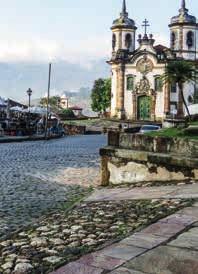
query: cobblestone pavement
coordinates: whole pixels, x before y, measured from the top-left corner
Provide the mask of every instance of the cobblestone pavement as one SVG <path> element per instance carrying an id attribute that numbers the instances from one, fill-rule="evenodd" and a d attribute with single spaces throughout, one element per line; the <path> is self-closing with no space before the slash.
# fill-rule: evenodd
<path id="1" fill-rule="evenodd" d="M 63 210 L 44 218 L 29 228 L 23 230 L 13 235 L 5 241 L 0 241 L 0 273 L 7 274 L 43 274 L 53 270 L 65 263 L 72 261 L 89 252 L 97 250 L 114 242 L 121 239 L 159 219 L 171 214 L 176 211 L 191 204 L 191 202 L 179 199 L 175 200 L 156 200 L 132 201 L 104 202 L 88 203 L 82 202 L 68 212 Z M 162 229 L 164 235 L 172 233 L 171 228 L 174 233 L 181 230 L 181 226 L 173 226 L 169 228 L 166 224 Z M 71 271 L 66 268 L 63 274 L 92 274 L 92 272 L 77 270 L 74 269 Z M 127 244 L 127 251 L 124 250 L 119 262 L 124 263 L 125 256 L 132 258 Z M 106 263 L 107 269 L 111 270 L 110 264 Z M 192 222 L 192 218 L 185 220 L 185 222 Z M 113 254 L 108 257 L 117 258 Z M 139 248 L 135 248 L 142 251 L 146 249 Z"/>
<path id="2" fill-rule="evenodd" d="M 82 257 L 78 260 L 70 263 L 59 269 L 56 271 L 50 273 L 52 274 L 73 274 L 77 273 L 82 274 L 107 274 L 142 274 L 146 273 L 151 274 L 198 274 L 198 235 L 197 237 L 198 229 L 198 206 L 197 202 L 194 206 L 183 209 L 174 214 L 162 219 L 142 230 L 137 232 L 121 241 L 104 248 L 98 251 L 89 254 Z"/>
<path id="3" fill-rule="evenodd" d="M 0 238 L 12 231 L 30 223 L 45 213 L 56 208 L 63 202 L 71 198 L 71 196 L 79 193 L 83 191 L 83 187 L 98 183 L 99 161 L 98 150 L 106 143 L 105 136 L 87 136 L 67 137 L 62 139 L 44 142 L 45 141 L 4 144 L 0 144 L 0 163 L 1 161 L 0 176 Z"/>

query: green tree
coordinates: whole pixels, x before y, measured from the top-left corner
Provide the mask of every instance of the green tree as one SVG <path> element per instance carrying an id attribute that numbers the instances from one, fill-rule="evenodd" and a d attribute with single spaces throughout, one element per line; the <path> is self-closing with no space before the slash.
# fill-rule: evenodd
<path id="1" fill-rule="evenodd" d="M 53 96 L 49 98 L 49 103 L 50 107 L 53 112 L 58 112 L 60 108 L 60 97 L 58 96 Z M 41 98 L 40 103 L 40 105 L 45 106 L 46 108 L 47 104 L 47 98 L 45 97 L 43 98 Z"/>
<path id="2" fill-rule="evenodd" d="M 94 82 L 94 85 L 92 89 L 91 95 L 91 99 L 92 101 L 91 106 L 93 111 L 98 112 L 103 114 L 109 108 L 111 104 L 111 79 L 104 79 L 100 78 Z"/>
<path id="3" fill-rule="evenodd" d="M 75 116 L 74 112 L 70 109 L 64 109 L 62 110 L 61 110 L 60 114 L 64 115 L 66 118 L 75 118 Z"/>
<path id="4" fill-rule="evenodd" d="M 184 116 L 183 105 L 184 105 L 188 114 L 189 119 L 191 119 L 190 114 L 184 95 L 184 84 L 190 82 L 195 83 L 197 79 L 197 67 L 194 62 L 187 61 L 183 60 L 178 60 L 174 61 L 170 61 L 166 67 L 165 72 L 162 76 L 163 83 L 166 84 L 172 85 L 173 84 L 177 84 L 179 89 L 178 111 L 178 113 L 179 118 Z"/>

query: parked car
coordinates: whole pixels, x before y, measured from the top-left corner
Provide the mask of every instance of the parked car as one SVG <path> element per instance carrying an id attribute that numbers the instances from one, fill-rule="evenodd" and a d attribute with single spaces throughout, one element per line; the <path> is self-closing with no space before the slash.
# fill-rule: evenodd
<path id="1" fill-rule="evenodd" d="M 154 131 L 157 131 L 161 129 L 161 127 L 156 125 L 143 125 L 140 130 L 140 131 L 138 132 L 143 133 Z"/>

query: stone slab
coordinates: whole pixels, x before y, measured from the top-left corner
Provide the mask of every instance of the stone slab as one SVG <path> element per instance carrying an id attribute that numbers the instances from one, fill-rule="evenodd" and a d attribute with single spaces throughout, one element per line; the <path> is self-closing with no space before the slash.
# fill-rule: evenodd
<path id="1" fill-rule="evenodd" d="M 108 189 L 96 190 L 91 196 L 86 199 L 87 202 L 95 201 L 122 200 L 126 200 L 147 199 L 159 199 L 180 198 L 198 198 L 198 184 L 192 184 L 194 185 L 190 185 L 184 186 L 186 185 L 178 186 L 171 186 L 149 187 L 135 188 L 129 189 L 131 188 Z"/>
<path id="2" fill-rule="evenodd" d="M 125 268 L 133 269 L 147 273 L 152 274 L 198 274 L 198 251 L 193 251 L 186 249 L 177 248 L 168 246 L 161 246 L 157 248 L 142 255 L 135 259 L 131 260 L 124 265 Z"/>
<path id="3" fill-rule="evenodd" d="M 82 264 L 75 262 L 73 262 L 66 265 L 67 266 L 62 267 L 56 271 L 49 273 L 52 274 L 85 274 L 103 274 L 104 272 L 104 270 L 99 268 L 97 268 L 90 266 Z"/>
<path id="4" fill-rule="evenodd" d="M 126 192 L 130 189 L 126 188 L 106 189 L 107 188 L 103 189 L 102 189 L 94 191 L 94 193 L 93 193 L 85 200 L 86 202 L 99 201 L 108 200 L 112 200 L 112 196 L 116 195 L 117 193 L 118 195 L 124 192 Z"/>
<path id="5" fill-rule="evenodd" d="M 110 197 L 114 200 L 135 200 L 152 199 L 157 199 L 161 198 L 164 193 L 170 193 L 170 190 L 164 190 L 162 194 L 162 192 L 159 188 L 159 190 L 155 189 L 152 191 L 153 190 L 146 188 L 147 189 L 135 188 L 124 192 L 113 195 Z"/>
<path id="6" fill-rule="evenodd" d="M 160 236 L 144 234 L 140 232 L 141 233 L 136 233 L 133 235 L 125 239 L 120 242 L 122 244 L 131 245 L 139 247 L 146 249 L 151 249 L 167 241 L 167 238 L 161 237 Z"/>
<path id="7" fill-rule="evenodd" d="M 126 261 L 121 259 L 109 257 L 110 256 L 99 256 L 95 253 L 91 253 L 91 254 L 86 255 L 79 259 L 77 262 L 83 264 L 95 267 L 102 268 L 100 269 L 112 270 L 118 267 L 126 262 Z"/>
<path id="8" fill-rule="evenodd" d="M 193 216 L 184 215 L 180 214 L 173 214 L 165 218 L 160 220 L 160 222 L 164 223 L 175 224 L 180 224 L 185 226 L 189 226 L 196 222 L 197 220 L 197 218 Z"/>
<path id="9" fill-rule="evenodd" d="M 141 231 L 142 233 L 147 234 L 155 235 L 160 236 L 167 238 L 169 238 L 180 232 L 185 229 L 185 225 L 178 223 L 168 223 L 160 222 L 160 221 L 158 222 L 153 224 Z"/>
<path id="10" fill-rule="evenodd" d="M 137 247 L 135 246 L 130 246 L 123 244 L 115 244 L 108 247 L 98 252 L 99 257 L 100 256 L 103 255 L 124 260 L 129 260 L 145 252 L 146 250 L 147 249 Z"/>
<path id="11" fill-rule="evenodd" d="M 109 273 L 110 274 L 144 274 L 144 273 L 139 271 L 128 269 L 124 267 L 121 267 Z"/>
<path id="12" fill-rule="evenodd" d="M 198 228 L 192 228 L 194 229 L 190 229 L 189 231 L 182 234 L 175 240 L 170 242 L 168 245 L 178 247 L 182 247 L 191 249 L 198 250 Z M 198 258 L 197 259 L 198 261 Z"/>
<path id="13" fill-rule="evenodd" d="M 177 214 L 184 215 L 192 216 L 192 217 L 196 218 L 197 222 L 198 220 L 198 207 L 187 207 L 189 208 L 185 208 L 177 212 Z"/>

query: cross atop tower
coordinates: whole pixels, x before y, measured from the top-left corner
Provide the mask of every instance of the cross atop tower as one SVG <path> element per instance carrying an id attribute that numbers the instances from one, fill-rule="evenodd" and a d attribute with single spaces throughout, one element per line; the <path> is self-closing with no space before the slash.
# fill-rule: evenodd
<path id="1" fill-rule="evenodd" d="M 144 27 L 145 35 L 147 35 L 147 27 L 151 26 L 150 25 L 148 20 L 146 18 L 143 22 L 142 28 L 143 27 Z"/>

